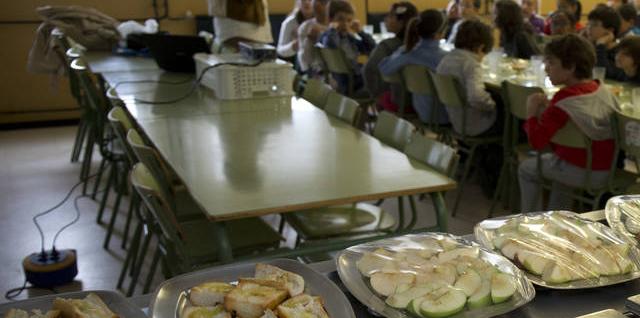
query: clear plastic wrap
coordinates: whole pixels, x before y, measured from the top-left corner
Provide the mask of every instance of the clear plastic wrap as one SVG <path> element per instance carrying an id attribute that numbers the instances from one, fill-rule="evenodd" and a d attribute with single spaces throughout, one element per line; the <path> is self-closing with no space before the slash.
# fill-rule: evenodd
<path id="1" fill-rule="evenodd" d="M 587 220 L 572 212 L 564 211 L 552 211 L 550 212 L 529 213 L 484 220 L 475 227 L 475 239 L 485 247 L 499 252 L 525 271 L 526 275 L 534 284 L 555 289 L 579 289 L 606 286 L 632 280 L 640 276 L 638 269 L 640 265 L 640 251 L 625 239 L 621 239 L 608 227 L 600 223 Z"/>
<path id="2" fill-rule="evenodd" d="M 525 304 L 534 298 L 535 292 L 533 286 L 519 269 L 505 258 L 474 243 L 453 235 L 437 233 L 426 233 L 409 235 L 367 243 L 351 247 L 341 252 L 337 259 L 338 272 L 343 283 L 357 299 L 372 310 L 386 317 L 393 318 L 416 317 L 491 317 L 509 312 Z"/>
<path id="3" fill-rule="evenodd" d="M 607 221 L 616 234 L 627 239 L 635 245 L 638 245 L 640 238 L 640 195 L 625 195 L 611 198 L 606 204 L 605 213 Z"/>

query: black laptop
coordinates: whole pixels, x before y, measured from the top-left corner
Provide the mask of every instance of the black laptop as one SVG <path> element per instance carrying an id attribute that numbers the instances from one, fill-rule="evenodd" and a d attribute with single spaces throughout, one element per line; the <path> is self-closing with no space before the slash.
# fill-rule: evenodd
<path id="1" fill-rule="evenodd" d="M 195 36 L 177 35 L 161 34 L 145 34 L 142 39 L 145 44 L 149 49 L 150 53 L 154 58 L 159 67 L 165 70 L 173 72 L 186 72 L 195 73 L 195 63 L 192 56 L 196 53 L 210 53 L 210 48 L 203 37 Z"/>

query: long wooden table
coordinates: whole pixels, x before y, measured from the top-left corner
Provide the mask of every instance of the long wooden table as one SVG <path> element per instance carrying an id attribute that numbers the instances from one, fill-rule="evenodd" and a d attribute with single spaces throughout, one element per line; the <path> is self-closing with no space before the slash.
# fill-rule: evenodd
<path id="1" fill-rule="evenodd" d="M 114 87 L 139 126 L 182 180 L 209 218 L 218 224 L 222 260 L 231 260 L 231 254 L 222 221 L 278 213 L 298 211 L 311 208 L 429 192 L 435 208 L 439 224 L 446 229 L 447 214 L 442 193 L 455 187 L 455 181 L 412 159 L 359 130 L 332 117 L 303 100 L 290 97 L 232 101 L 219 101 L 208 88 L 197 86 L 191 94 L 186 95 L 193 87 L 187 75 L 166 73 L 158 70 L 144 70 L 133 72 L 105 72 L 100 74 L 110 86 Z M 181 96 L 188 96 L 175 103 L 155 105 L 140 101 L 166 101 Z M 309 251 L 322 251 L 316 245 Z M 344 247 L 358 242 L 344 242 Z M 91 60 L 88 64 L 93 71 Z"/>

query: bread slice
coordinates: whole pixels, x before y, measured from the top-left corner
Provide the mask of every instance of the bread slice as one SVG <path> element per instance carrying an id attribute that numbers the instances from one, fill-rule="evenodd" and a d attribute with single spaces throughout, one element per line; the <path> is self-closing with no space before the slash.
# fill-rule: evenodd
<path id="1" fill-rule="evenodd" d="M 272 310 L 268 309 L 266 310 L 265 310 L 263 315 L 259 318 L 278 318 L 278 317 Z"/>
<path id="2" fill-rule="evenodd" d="M 30 318 L 57 318 L 61 317 L 61 312 L 58 310 L 50 310 L 43 314 L 40 310 L 33 310 L 31 315 Z"/>
<path id="3" fill-rule="evenodd" d="M 53 303 L 53 309 L 61 312 L 63 318 L 119 318 L 119 316 L 111 311 L 105 303 L 96 294 L 90 293 L 83 299 L 68 299 L 56 298 Z"/>
<path id="4" fill-rule="evenodd" d="M 222 304 L 224 300 L 224 296 L 232 290 L 234 286 L 230 284 L 221 282 L 206 282 L 193 287 L 191 289 L 189 293 L 189 299 L 193 305 L 198 306 L 214 306 L 218 304 Z"/>
<path id="5" fill-rule="evenodd" d="M 224 297 L 224 304 L 227 311 L 236 313 L 239 318 L 258 318 L 262 316 L 266 309 L 273 309 L 286 299 L 288 292 L 283 286 L 276 282 L 270 281 L 265 281 L 253 279 L 240 279 L 238 285 Z"/>
<path id="6" fill-rule="evenodd" d="M 306 294 L 302 294 L 289 299 L 278 306 L 277 310 L 280 318 L 329 318 L 329 317 L 323 306 L 322 298 L 318 297 L 314 297 Z"/>
<path id="7" fill-rule="evenodd" d="M 231 314 L 225 310 L 221 304 L 216 306 L 191 306 L 185 308 L 180 316 L 182 318 L 231 318 Z"/>
<path id="8" fill-rule="evenodd" d="M 28 318 L 30 317 L 27 311 L 22 310 L 20 309 L 16 309 L 12 308 L 7 312 L 5 313 L 4 318 Z"/>
<path id="9" fill-rule="evenodd" d="M 304 291 L 304 287 L 305 283 L 303 277 L 295 273 L 283 270 L 275 266 L 270 265 L 261 263 L 257 263 L 255 270 L 255 277 L 259 279 L 275 280 L 281 282 L 285 284 L 289 293 L 293 297 L 302 294 Z"/>

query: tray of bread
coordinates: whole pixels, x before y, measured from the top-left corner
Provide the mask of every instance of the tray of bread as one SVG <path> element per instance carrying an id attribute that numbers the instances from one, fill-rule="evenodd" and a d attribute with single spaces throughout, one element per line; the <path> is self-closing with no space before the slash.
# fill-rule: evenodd
<path id="1" fill-rule="evenodd" d="M 605 208 L 605 213 L 608 224 L 620 237 L 626 238 L 636 246 L 640 241 L 640 195 L 625 195 L 623 196 L 617 196 L 610 199 L 608 201 Z"/>
<path id="2" fill-rule="evenodd" d="M 612 229 L 600 223 L 581 218 L 577 213 L 565 211 L 551 211 L 516 215 L 485 220 L 476 225 L 474 232 L 477 241 L 484 246 L 502 254 L 523 270 L 534 284 L 555 289 L 579 289 L 606 286 L 624 282 L 640 277 L 640 251 L 626 240 L 616 235 Z"/>
<path id="3" fill-rule="evenodd" d="M 118 317 L 125 318 L 145 318 L 146 316 L 139 308 L 130 302 L 122 295 L 116 292 L 110 291 L 99 291 L 87 291 L 64 293 L 33 298 L 25 300 L 0 304 L 0 317 L 9 318 L 114 318 Z"/>
<path id="4" fill-rule="evenodd" d="M 207 269 L 175 277 L 164 282 L 157 289 L 150 305 L 150 310 L 152 318 L 199 318 L 203 317 L 220 318 L 294 318 L 302 317 L 317 318 L 356 318 L 347 298 L 333 282 L 304 264 L 297 261 L 286 259 L 276 259 L 258 263 L 237 264 Z"/>
<path id="5" fill-rule="evenodd" d="M 437 233 L 425 233 L 408 235 L 366 243 L 348 248 L 340 253 L 337 260 L 338 272 L 343 283 L 358 300 L 380 315 L 391 318 L 418 317 L 491 317 L 509 312 L 529 302 L 535 295 L 535 289 L 520 270 L 505 258 L 474 243 L 453 235 Z"/>

